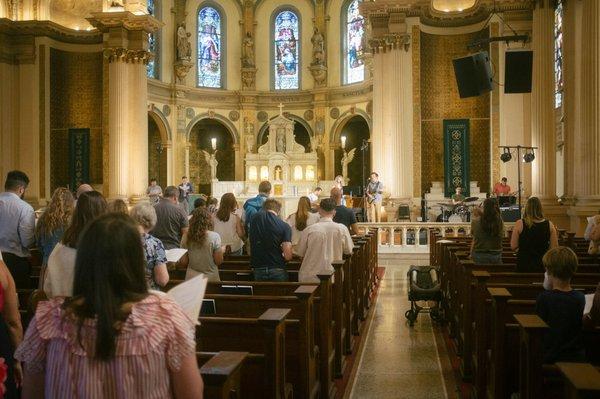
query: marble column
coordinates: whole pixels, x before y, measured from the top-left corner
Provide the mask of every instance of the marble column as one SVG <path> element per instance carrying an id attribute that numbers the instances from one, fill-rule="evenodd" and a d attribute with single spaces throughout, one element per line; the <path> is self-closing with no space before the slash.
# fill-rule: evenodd
<path id="1" fill-rule="evenodd" d="M 129 128 L 130 138 L 129 152 L 130 150 L 130 170 L 129 193 L 130 200 L 134 203 L 138 202 L 146 196 L 146 189 L 148 185 L 148 135 L 147 86 L 146 67 L 144 62 L 140 60 L 135 60 L 129 65 L 130 69 L 131 90 L 130 107 L 132 111 L 132 122 Z"/>
<path id="2" fill-rule="evenodd" d="M 539 148 L 535 152 L 535 159 L 532 164 L 532 196 L 536 196 L 546 203 L 555 203 L 556 197 L 556 141 L 554 103 L 554 13 L 553 2 L 549 0 L 538 1 L 533 12 L 533 23 L 532 46 L 534 55 L 533 60 L 533 79 L 531 99 L 532 146 Z"/>

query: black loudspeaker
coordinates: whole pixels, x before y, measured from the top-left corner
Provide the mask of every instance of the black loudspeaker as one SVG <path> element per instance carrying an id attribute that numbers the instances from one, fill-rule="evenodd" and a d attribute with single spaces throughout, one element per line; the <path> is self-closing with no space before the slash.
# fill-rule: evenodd
<path id="1" fill-rule="evenodd" d="M 487 52 L 480 52 L 470 56 L 453 60 L 453 64 L 460 98 L 464 98 L 476 96 L 492 90 L 492 71 L 489 56 Z"/>
<path id="2" fill-rule="evenodd" d="M 532 86 L 532 69 L 533 51 L 517 50 L 519 51 L 507 51 L 505 54 L 505 75 L 504 79 L 505 83 L 504 90 L 505 93 L 530 93 Z"/>

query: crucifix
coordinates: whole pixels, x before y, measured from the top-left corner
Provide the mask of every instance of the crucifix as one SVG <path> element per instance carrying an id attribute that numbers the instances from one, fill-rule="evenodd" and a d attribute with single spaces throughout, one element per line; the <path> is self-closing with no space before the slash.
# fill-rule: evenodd
<path id="1" fill-rule="evenodd" d="M 283 107 L 284 107 L 282 103 L 280 102 L 278 106 L 279 110 L 279 114 L 282 115 L 283 115 Z"/>

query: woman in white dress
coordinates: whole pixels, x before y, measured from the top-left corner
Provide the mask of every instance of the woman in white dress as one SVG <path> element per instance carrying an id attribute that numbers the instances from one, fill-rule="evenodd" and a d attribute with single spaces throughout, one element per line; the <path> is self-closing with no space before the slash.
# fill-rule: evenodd
<path id="1" fill-rule="evenodd" d="M 241 219 L 237 214 L 238 208 L 238 203 L 233 193 L 226 193 L 221 198 L 219 207 L 215 214 L 213 214 L 213 231 L 219 234 L 221 238 L 221 245 L 230 247 L 231 255 L 242 255 L 243 242 L 242 240 L 245 234 Z"/>
<path id="2" fill-rule="evenodd" d="M 299 241 L 301 233 L 306 227 L 319 221 L 319 213 L 311 213 L 311 207 L 310 198 L 304 196 L 299 199 L 297 211 L 289 216 L 286 221 L 290 225 L 292 232 L 292 247 L 295 248 Z"/>

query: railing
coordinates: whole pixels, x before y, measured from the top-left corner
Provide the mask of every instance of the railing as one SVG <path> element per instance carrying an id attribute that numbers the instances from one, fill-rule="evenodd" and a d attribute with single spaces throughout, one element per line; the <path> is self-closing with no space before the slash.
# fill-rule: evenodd
<path id="1" fill-rule="evenodd" d="M 378 232 L 377 238 L 379 253 L 429 253 L 429 234 L 431 230 L 438 231 L 444 237 L 448 236 L 467 235 L 471 235 L 471 225 L 467 222 L 458 223 L 438 222 L 382 222 L 378 223 L 358 223 L 360 229 L 371 228 L 376 228 Z M 506 235 L 515 223 L 505 223 L 505 233 Z"/>

